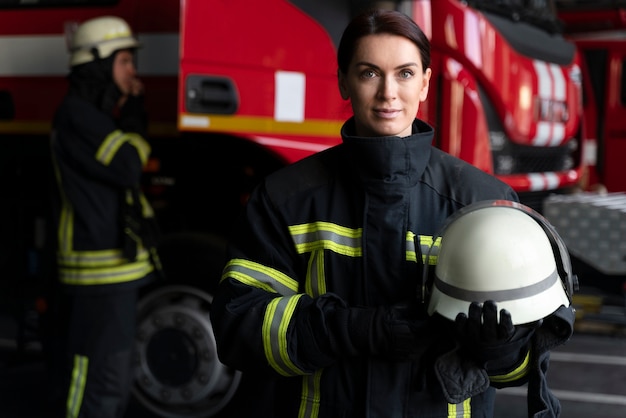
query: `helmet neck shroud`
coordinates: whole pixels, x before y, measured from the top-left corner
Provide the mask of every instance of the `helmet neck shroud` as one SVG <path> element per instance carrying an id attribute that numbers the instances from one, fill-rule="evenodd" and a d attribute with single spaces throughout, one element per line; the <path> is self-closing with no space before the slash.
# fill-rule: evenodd
<path id="1" fill-rule="evenodd" d="M 96 59 L 92 61 L 72 67 L 69 77 L 70 89 L 70 93 L 77 95 L 92 104 L 105 113 L 112 114 L 114 109 L 122 95 L 121 91 L 114 81 L 113 76 L 113 64 L 117 51 L 105 59 Z"/>

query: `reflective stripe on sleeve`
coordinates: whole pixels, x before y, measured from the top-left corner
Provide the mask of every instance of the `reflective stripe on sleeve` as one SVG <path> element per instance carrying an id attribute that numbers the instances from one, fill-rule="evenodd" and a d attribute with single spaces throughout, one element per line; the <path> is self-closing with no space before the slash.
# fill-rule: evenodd
<path id="1" fill-rule="evenodd" d="M 298 301 L 304 294 L 300 294 L 288 297 L 279 297 L 272 300 L 266 308 L 262 331 L 265 354 L 269 364 L 273 368 L 280 374 L 284 376 L 290 376 L 308 374 L 299 368 L 290 360 L 287 345 L 287 331 Z"/>
<path id="2" fill-rule="evenodd" d="M 232 259 L 227 264 L 224 269 L 221 281 L 230 278 L 234 279 L 244 284 L 254 287 L 273 293 L 277 293 L 281 295 L 294 295 L 298 290 L 298 282 L 280 271 L 252 261 L 243 259 Z"/>
<path id="3" fill-rule="evenodd" d="M 129 141 L 129 137 L 124 134 L 121 130 L 115 130 L 106 136 L 104 140 L 98 149 L 96 153 L 96 159 L 105 165 L 109 165 L 111 161 L 114 157 L 118 150 L 125 142 Z"/>
<path id="4" fill-rule="evenodd" d="M 468 398 L 462 402 L 458 404 L 448 404 L 448 418 L 471 418 L 471 398 Z"/>
<path id="5" fill-rule="evenodd" d="M 507 383 L 515 381 L 520 379 L 527 375 L 529 370 L 530 362 L 530 351 L 528 351 L 524 359 L 521 364 L 512 371 L 504 375 L 489 376 L 490 380 L 495 383 Z"/>
<path id="6" fill-rule="evenodd" d="M 127 136 L 131 145 L 135 147 L 142 163 L 142 166 L 146 164 L 151 151 L 151 148 L 149 144 L 141 135 L 134 133 L 126 133 L 126 137 Z"/>
<path id="7" fill-rule="evenodd" d="M 135 148 L 143 165 L 145 165 L 151 150 L 150 146 L 139 134 L 133 133 L 125 133 L 120 130 L 115 130 L 106 136 L 96 153 L 96 159 L 105 165 L 109 165 L 122 145 L 127 142 Z"/>

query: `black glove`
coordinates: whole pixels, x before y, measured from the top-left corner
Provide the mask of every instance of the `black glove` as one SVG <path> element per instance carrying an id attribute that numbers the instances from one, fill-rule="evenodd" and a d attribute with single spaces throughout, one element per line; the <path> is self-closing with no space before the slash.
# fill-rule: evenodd
<path id="1" fill-rule="evenodd" d="M 123 131 L 137 133 L 145 139 L 147 134 L 147 115 L 143 103 L 143 96 L 139 96 L 129 95 L 120 110 L 119 123 L 119 128 Z"/>
<path id="2" fill-rule="evenodd" d="M 416 359 L 427 349 L 432 338 L 429 320 L 417 319 L 415 314 L 408 309 L 401 307 L 388 307 L 384 306 L 375 308 L 338 308 L 328 317 L 327 322 L 329 326 L 331 341 L 334 351 L 341 354 L 353 356 L 360 355 L 369 355 L 395 361 L 406 361 Z"/>
<path id="3" fill-rule="evenodd" d="M 500 321 L 498 321 L 498 314 L 496 302 L 488 301 L 481 305 L 474 301 L 469 308 L 469 317 L 463 313 L 458 314 L 455 321 L 457 336 L 464 352 L 481 367 L 485 368 L 489 375 L 504 374 L 512 370 L 523 361 L 528 351 L 530 341 L 537 324 L 514 327 L 510 313 L 503 308 L 500 312 Z"/>

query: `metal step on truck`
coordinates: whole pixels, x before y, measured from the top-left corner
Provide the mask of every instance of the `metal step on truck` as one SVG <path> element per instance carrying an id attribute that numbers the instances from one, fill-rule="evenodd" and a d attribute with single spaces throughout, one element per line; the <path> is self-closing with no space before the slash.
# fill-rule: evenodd
<path id="1" fill-rule="evenodd" d="M 544 202 L 544 215 L 557 230 L 567 246 L 571 256 L 574 270 L 579 279 L 581 290 L 574 295 L 573 302 L 577 309 L 577 329 L 583 331 L 613 333 L 626 333 L 626 192 L 609 193 L 586 192 L 569 195 L 551 195 Z"/>

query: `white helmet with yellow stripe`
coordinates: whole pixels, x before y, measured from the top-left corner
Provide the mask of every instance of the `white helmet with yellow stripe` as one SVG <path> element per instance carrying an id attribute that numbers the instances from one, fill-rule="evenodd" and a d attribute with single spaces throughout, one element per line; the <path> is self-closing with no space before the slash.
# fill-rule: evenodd
<path id="1" fill-rule="evenodd" d="M 70 49 L 70 66 L 74 66 L 90 62 L 96 59 L 101 59 L 109 57 L 117 50 L 138 48 L 140 44 L 134 36 L 130 27 L 126 21 L 118 17 L 112 16 L 104 16 L 87 20 L 79 25 L 72 37 Z"/>

